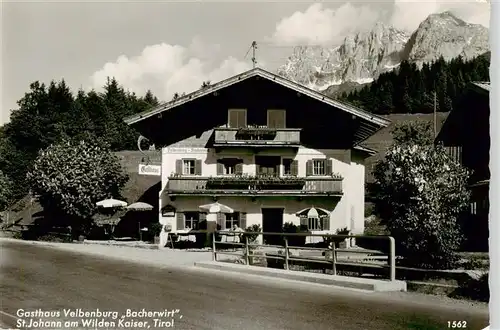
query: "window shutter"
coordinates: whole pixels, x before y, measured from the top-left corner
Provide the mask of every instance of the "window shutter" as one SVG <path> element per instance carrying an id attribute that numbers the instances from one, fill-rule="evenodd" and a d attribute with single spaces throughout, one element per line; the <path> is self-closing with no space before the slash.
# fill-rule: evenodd
<path id="1" fill-rule="evenodd" d="M 328 215 L 322 218 L 322 230 L 329 231 L 330 231 L 330 216 Z"/>
<path id="2" fill-rule="evenodd" d="M 306 176 L 310 176 L 313 175 L 313 160 L 308 160 L 306 163 Z"/>
<path id="3" fill-rule="evenodd" d="M 220 163 L 222 162 L 217 162 L 217 175 L 223 175 L 224 173 L 224 164 Z"/>
<path id="4" fill-rule="evenodd" d="M 327 175 L 331 175 L 333 172 L 333 160 L 331 159 L 326 159 L 325 162 L 325 174 Z"/>
<path id="5" fill-rule="evenodd" d="M 176 174 L 182 174 L 183 164 L 183 163 L 182 159 L 178 159 L 177 161 L 176 159 Z"/>
<path id="6" fill-rule="evenodd" d="M 274 115 L 275 119 L 275 127 L 278 128 L 284 128 L 286 127 L 285 118 L 285 111 L 283 110 L 277 110 L 273 111 L 276 114 Z"/>
<path id="7" fill-rule="evenodd" d="M 239 110 L 241 111 L 237 111 L 238 117 L 238 128 L 245 128 L 247 123 L 247 114 L 246 110 Z"/>
<path id="8" fill-rule="evenodd" d="M 292 160 L 290 167 L 291 167 L 291 175 L 294 176 L 298 176 L 298 161 L 296 160 Z"/>
<path id="9" fill-rule="evenodd" d="M 300 216 L 300 225 L 303 226 L 307 227 L 308 225 L 308 218 L 305 216 Z"/>
<path id="10" fill-rule="evenodd" d="M 228 125 L 230 128 L 234 128 L 238 127 L 238 112 L 236 111 L 228 110 L 229 112 L 229 116 L 228 121 L 229 119 Z"/>
<path id="11" fill-rule="evenodd" d="M 247 226 L 246 221 L 247 223 L 247 213 L 245 212 L 240 212 L 239 214 L 240 224 L 240 228 L 246 230 Z"/>
<path id="12" fill-rule="evenodd" d="M 261 175 L 260 170 L 260 165 L 258 164 L 256 164 L 256 175 L 258 175 L 256 176 Z"/>
<path id="13" fill-rule="evenodd" d="M 222 231 L 226 229 L 225 226 L 226 215 L 223 213 L 217 213 L 217 224 L 220 225 Z"/>
<path id="14" fill-rule="evenodd" d="M 199 221 L 202 222 L 207 220 L 207 214 L 202 212 L 200 212 L 199 215 Z"/>
<path id="15" fill-rule="evenodd" d="M 238 175 L 242 175 L 243 173 L 243 163 L 242 161 L 238 161 L 238 163 L 236 163 L 235 168 L 235 174 Z"/>
<path id="16" fill-rule="evenodd" d="M 185 229 L 184 213 L 180 212 L 177 212 L 176 214 L 177 230 L 181 230 Z"/>
<path id="17" fill-rule="evenodd" d="M 201 175 L 202 173 L 202 161 L 198 159 L 196 160 L 195 161 L 195 175 Z"/>

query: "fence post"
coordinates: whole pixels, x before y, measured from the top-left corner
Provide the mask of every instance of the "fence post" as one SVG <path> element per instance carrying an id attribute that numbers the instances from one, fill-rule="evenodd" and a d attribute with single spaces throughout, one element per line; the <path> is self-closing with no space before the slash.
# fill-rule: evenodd
<path id="1" fill-rule="evenodd" d="M 396 277 L 395 274 L 396 270 L 395 253 L 395 241 L 393 237 L 389 237 L 389 243 L 390 243 L 388 260 L 390 269 L 390 279 L 391 281 L 395 281 Z"/>
<path id="2" fill-rule="evenodd" d="M 284 236 L 285 248 L 285 269 L 288 270 L 289 270 L 289 255 L 288 240 L 287 236 Z"/>
<path id="3" fill-rule="evenodd" d="M 332 267 L 333 275 L 337 275 L 336 266 L 336 250 L 335 243 L 332 239 L 332 245 L 331 249 L 332 257 Z"/>
<path id="4" fill-rule="evenodd" d="M 246 265 L 249 265 L 249 249 L 248 240 L 248 236 L 245 235 L 245 259 Z"/>
<path id="5" fill-rule="evenodd" d="M 216 258 L 216 241 L 215 230 L 212 234 L 212 261 L 217 261 Z"/>

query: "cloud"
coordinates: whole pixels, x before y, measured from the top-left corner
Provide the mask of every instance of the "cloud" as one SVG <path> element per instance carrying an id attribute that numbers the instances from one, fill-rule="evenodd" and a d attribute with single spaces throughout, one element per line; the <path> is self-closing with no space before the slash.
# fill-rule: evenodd
<path id="1" fill-rule="evenodd" d="M 348 2 L 335 9 L 327 8 L 321 3 L 314 3 L 302 12 L 298 11 L 280 20 L 276 25 L 275 31 L 268 40 L 278 44 L 293 45 L 313 44 L 318 45 L 335 45 L 340 43 L 346 35 L 359 31 L 370 29 L 379 21 L 390 24 L 399 29 L 412 33 L 428 15 L 449 10 L 459 17 L 468 22 L 489 26 L 490 6 L 486 0 L 473 1 L 469 0 L 423 0 L 419 1 L 411 0 L 395 0 L 384 12 L 382 4 L 376 9 L 366 5 L 354 5 Z"/>
<path id="2" fill-rule="evenodd" d="M 303 44 L 314 44 L 321 45 L 339 42 L 348 34 L 358 30 L 372 27 L 375 23 L 381 19 L 382 13 L 367 6 L 355 6 L 350 3 L 346 3 L 336 9 L 324 8 L 323 3 L 314 3 L 303 12 L 298 11 L 278 22 L 274 34 L 270 39 L 276 43 L 292 45 Z"/>
<path id="3" fill-rule="evenodd" d="M 203 57 L 202 53 L 206 53 L 207 46 L 211 51 L 212 55 L 220 50 L 219 45 L 204 45 L 200 38 L 194 38 L 190 46 L 186 47 L 178 45 L 172 45 L 164 43 L 148 46 L 144 49 L 140 55 L 130 58 L 125 55 L 119 56 L 116 61 L 107 63 L 91 76 L 91 87 L 100 91 L 105 84 L 108 77 L 115 77 L 119 83 L 132 92 L 142 95 L 149 89 L 162 100 L 169 101 L 175 93 L 191 92 L 199 89 L 203 81 L 217 82 L 252 68 L 250 63 L 240 61 L 233 57 L 229 57 L 222 61 L 216 62 L 212 59 Z M 205 48 L 205 52 L 200 51 Z"/>
<path id="4" fill-rule="evenodd" d="M 438 1 L 432 0 L 425 0 L 417 2 L 410 0 L 395 0 L 393 11 L 389 24 L 390 23 L 397 28 L 409 31 L 414 31 L 423 20 L 429 15 L 433 13 L 437 13 L 447 11 L 451 11 L 458 17 L 469 23 L 480 24 L 489 27 L 490 13 L 490 3 L 483 1 L 457 0 L 450 1 L 442 0 Z"/>

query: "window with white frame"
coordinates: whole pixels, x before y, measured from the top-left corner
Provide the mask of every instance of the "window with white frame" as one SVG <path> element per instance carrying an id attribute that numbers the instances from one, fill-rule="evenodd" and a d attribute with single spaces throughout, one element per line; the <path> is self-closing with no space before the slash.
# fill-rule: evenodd
<path id="1" fill-rule="evenodd" d="M 226 219 L 225 228 L 228 229 L 232 229 L 234 225 L 238 225 L 236 226 L 240 227 L 240 219 L 238 211 L 230 214 L 226 214 Z"/>
<path id="2" fill-rule="evenodd" d="M 185 229 L 191 229 L 195 230 L 198 229 L 199 219 L 199 212 L 186 212 L 184 213 L 185 217 Z"/>
<path id="3" fill-rule="evenodd" d="M 195 160 L 189 159 L 184 159 L 183 162 L 183 170 L 182 174 L 187 175 L 195 175 Z"/>
<path id="4" fill-rule="evenodd" d="M 322 175 L 326 175 L 326 161 L 324 160 L 313 160 L 313 175 L 321 176 Z"/>

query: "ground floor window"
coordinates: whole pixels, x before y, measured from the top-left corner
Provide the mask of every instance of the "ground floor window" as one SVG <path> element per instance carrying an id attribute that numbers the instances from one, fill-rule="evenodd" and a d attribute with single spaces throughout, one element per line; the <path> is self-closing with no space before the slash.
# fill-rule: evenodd
<path id="1" fill-rule="evenodd" d="M 227 229 L 232 229 L 234 225 L 238 225 L 236 226 L 240 227 L 240 220 L 239 213 L 237 212 L 235 212 L 231 214 L 226 214 L 226 218 L 225 227 Z"/>
<path id="2" fill-rule="evenodd" d="M 198 229 L 199 221 L 199 213 L 197 212 L 185 212 L 185 229 L 191 229 L 196 230 Z"/>
<path id="3" fill-rule="evenodd" d="M 321 219 L 317 218 L 308 218 L 308 230 L 314 231 L 318 231 L 323 230 L 323 222 Z"/>

